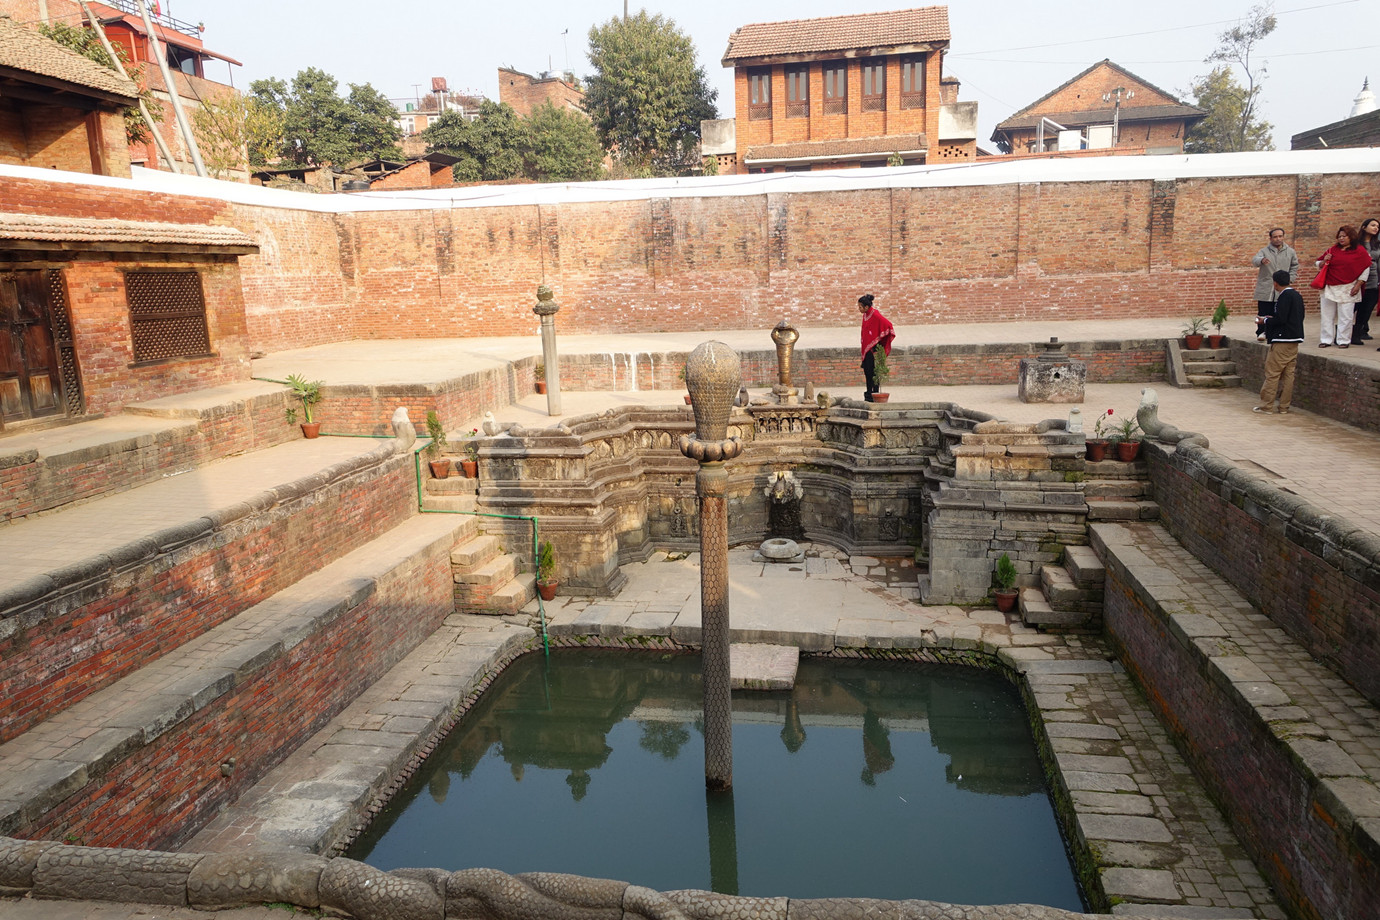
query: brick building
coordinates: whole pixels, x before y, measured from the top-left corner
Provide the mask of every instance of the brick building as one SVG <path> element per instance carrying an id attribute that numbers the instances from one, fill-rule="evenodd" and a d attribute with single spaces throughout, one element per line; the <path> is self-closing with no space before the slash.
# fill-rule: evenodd
<path id="1" fill-rule="evenodd" d="M 998 124 L 991 139 L 1003 153 L 1036 154 L 1077 150 L 1100 150 L 1108 153 L 1173 154 L 1183 153 L 1185 129 L 1206 117 L 1204 110 L 1185 103 L 1107 59 L 1098 62 Z"/>
<path id="2" fill-rule="evenodd" d="M 130 177 L 130 163 L 122 111 L 136 101 L 138 91 L 134 84 L 110 70 L 9 19 L 0 19 L 0 162 L 101 175 Z"/>
<path id="3" fill-rule="evenodd" d="M 143 69 L 138 79 L 151 90 L 156 101 L 162 105 L 163 121 L 155 127 L 165 139 L 180 172 L 192 173 L 192 159 L 178 131 L 171 105 L 170 91 L 154 56 L 145 25 L 136 5 L 132 0 L 93 1 L 88 4 L 103 26 L 111 42 L 123 48 L 129 61 Z M 190 119 L 203 100 L 220 98 L 237 92 L 231 85 L 207 77 L 207 64 L 214 60 L 240 67 L 239 61 L 205 48 L 201 38 L 203 26 L 183 22 L 162 14 L 151 15 L 155 31 L 181 102 Z M 0 14 L 6 14 L 22 23 L 52 22 L 78 26 L 87 25 L 85 16 L 76 0 L 0 0 Z M 135 165 L 158 169 L 169 169 L 160 159 L 156 145 L 151 141 L 129 145 L 128 159 Z M 229 178 L 244 180 L 248 178 L 247 161 L 230 172 Z"/>
<path id="4" fill-rule="evenodd" d="M 733 32 L 721 63 L 734 69 L 735 101 L 731 153 L 721 145 L 706 145 L 704 154 L 717 157 L 720 173 L 769 172 L 884 165 L 897 155 L 906 165 L 972 158 L 976 155 L 977 103 L 957 103 L 958 81 L 943 78 L 943 56 L 951 41 L 946 7 L 938 6 L 907 10 L 747 25 Z M 719 127 L 720 137 L 730 135 L 726 126 Z"/>
<path id="5" fill-rule="evenodd" d="M 533 76 L 513 69 L 500 67 L 498 71 L 499 85 L 499 102 L 509 104 L 521 117 L 530 117 L 535 110 L 546 101 L 557 107 L 584 114 L 583 103 L 584 93 L 574 83 L 573 75 L 567 74 L 559 76 L 549 73 Z"/>

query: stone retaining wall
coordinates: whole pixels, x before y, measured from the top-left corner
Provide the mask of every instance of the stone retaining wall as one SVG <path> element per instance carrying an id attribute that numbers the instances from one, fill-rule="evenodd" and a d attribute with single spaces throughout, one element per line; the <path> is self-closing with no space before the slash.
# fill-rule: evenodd
<path id="1" fill-rule="evenodd" d="M 1380 366 L 1337 358 L 1335 350 L 1324 357 L 1317 353 L 1313 341 L 1302 345 L 1297 362 L 1293 404 L 1298 407 L 1373 432 L 1380 432 Z M 1264 366 L 1269 346 L 1250 339 L 1229 341 L 1231 359 L 1236 365 L 1244 388 L 1257 393 L 1264 381 Z M 1316 320 L 1311 313 L 1306 319 L 1305 335 L 1312 339 L 1316 333 Z M 1374 343 L 1362 343 L 1352 347 L 1371 350 Z"/>
<path id="2" fill-rule="evenodd" d="M 273 489 L 252 500 L 195 520 L 72 567 L 30 580 L 0 594 L 0 697 L 7 701 L 0 719 L 0 743 L 11 738 L 264 599 L 406 519 L 416 507 L 412 457 L 395 455 L 392 441 L 300 482 Z"/>

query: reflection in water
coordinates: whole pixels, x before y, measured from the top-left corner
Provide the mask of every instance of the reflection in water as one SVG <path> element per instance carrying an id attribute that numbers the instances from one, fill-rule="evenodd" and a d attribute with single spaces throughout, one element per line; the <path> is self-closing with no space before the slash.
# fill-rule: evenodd
<path id="1" fill-rule="evenodd" d="M 400 866 L 491 867 L 510 872 L 559 871 L 625 880 L 657 889 L 700 888 L 751 895 L 917 897 L 961 903 L 1040 903 L 1077 910 L 1082 907 L 1050 806 L 1020 700 L 1010 686 L 994 675 L 961 668 L 805 659 L 792 692 L 734 694 L 735 790 L 707 795 L 703 785 L 698 657 L 571 651 L 524 658 L 505 672 L 347 854 L 388 870 Z"/>

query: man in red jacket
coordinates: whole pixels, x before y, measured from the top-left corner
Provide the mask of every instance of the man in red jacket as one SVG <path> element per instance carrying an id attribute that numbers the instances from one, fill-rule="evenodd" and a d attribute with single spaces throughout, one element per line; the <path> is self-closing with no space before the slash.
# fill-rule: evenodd
<path id="1" fill-rule="evenodd" d="M 865 294 L 858 299 L 858 309 L 862 316 L 861 337 L 862 366 L 866 380 L 866 391 L 864 397 L 865 401 L 873 401 L 872 396 L 880 390 L 880 383 L 876 378 L 874 349 L 880 346 L 886 355 L 890 354 L 892 342 L 895 338 L 894 325 L 873 307 L 874 297 L 870 294 Z"/>

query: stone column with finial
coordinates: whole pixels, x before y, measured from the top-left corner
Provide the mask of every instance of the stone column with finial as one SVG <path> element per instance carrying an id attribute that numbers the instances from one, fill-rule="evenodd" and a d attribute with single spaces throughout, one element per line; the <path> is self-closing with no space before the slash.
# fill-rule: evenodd
<path id="1" fill-rule="evenodd" d="M 726 790 L 732 787 L 732 744 L 729 641 L 728 543 L 726 493 L 728 475 L 723 463 L 738 456 L 743 448 L 740 439 L 726 437 L 733 398 L 741 383 L 741 360 L 735 351 L 724 343 L 712 341 L 697 346 L 686 360 L 686 380 L 696 424 L 695 434 L 682 436 L 679 443 L 682 453 L 700 464 L 696 479 L 700 521 L 702 653 L 706 787 L 711 790 Z"/>
<path id="2" fill-rule="evenodd" d="M 771 337 L 776 346 L 778 365 L 778 383 L 771 389 L 781 405 L 798 405 L 798 390 L 792 385 L 792 363 L 794 346 L 799 337 L 799 331 L 784 319 L 771 331 Z"/>
<path id="3" fill-rule="evenodd" d="M 548 407 L 548 416 L 557 416 L 561 414 L 561 401 L 559 367 L 556 345 L 554 317 L 559 310 L 559 305 L 555 302 L 553 293 L 547 285 L 541 283 L 537 290 L 537 303 L 533 308 L 533 312 L 540 317 L 540 326 L 543 354 L 543 361 L 546 372 Z"/>

